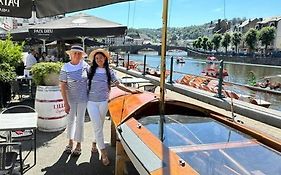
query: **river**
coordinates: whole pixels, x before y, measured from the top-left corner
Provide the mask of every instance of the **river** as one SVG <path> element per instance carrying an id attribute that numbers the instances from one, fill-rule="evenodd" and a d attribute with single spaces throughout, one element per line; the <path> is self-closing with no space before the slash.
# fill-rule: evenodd
<path id="1" fill-rule="evenodd" d="M 281 74 L 281 67 L 279 66 L 256 65 L 250 64 L 225 63 L 223 67 L 227 69 L 229 76 L 224 77 L 224 80 L 236 83 L 247 84 L 249 75 L 249 72 L 253 72 L 257 80 L 261 80 L 265 76 L 277 75 Z M 197 59 L 190 57 L 184 56 L 185 64 L 176 64 L 174 60 L 174 69 L 172 69 L 178 73 L 173 73 L 173 80 L 176 80 L 180 78 L 185 74 L 201 75 L 201 72 L 206 65 L 206 61 Z M 241 94 L 249 95 L 253 96 L 257 99 L 261 99 L 272 103 L 269 108 L 274 109 L 281 111 L 281 96 L 279 95 L 270 94 L 262 92 L 256 92 L 251 90 L 247 88 L 236 87 L 234 91 L 235 91 Z M 161 56 L 155 55 L 147 55 L 147 64 L 151 67 L 160 67 Z M 143 62 L 144 55 L 139 55 L 131 54 L 129 59 L 139 62 Z M 166 56 L 166 69 L 170 69 L 171 56 Z M 127 57 L 125 55 L 125 60 Z"/>

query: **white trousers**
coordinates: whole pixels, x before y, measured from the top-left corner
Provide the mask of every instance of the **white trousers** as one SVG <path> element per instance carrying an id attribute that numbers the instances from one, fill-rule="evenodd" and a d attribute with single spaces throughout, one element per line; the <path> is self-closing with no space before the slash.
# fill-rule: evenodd
<path id="1" fill-rule="evenodd" d="M 103 131 L 104 119 L 105 121 L 106 114 L 108 110 L 108 102 L 106 101 L 100 102 L 96 102 L 88 101 L 87 108 L 89 115 L 91 119 L 91 124 L 92 122 L 94 132 L 93 135 L 93 142 L 96 142 L 97 144 L 98 149 L 103 149 L 105 148 Z"/>
<path id="2" fill-rule="evenodd" d="M 67 124 L 67 137 L 68 139 L 72 139 L 77 142 L 82 142 L 84 139 L 84 122 L 86 107 L 87 103 L 69 103 L 70 107 L 70 111 L 68 115 Z"/>

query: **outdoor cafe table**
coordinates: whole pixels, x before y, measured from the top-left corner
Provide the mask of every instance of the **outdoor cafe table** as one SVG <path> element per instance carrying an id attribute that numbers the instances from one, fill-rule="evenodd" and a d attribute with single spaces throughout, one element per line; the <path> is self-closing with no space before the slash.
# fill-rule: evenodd
<path id="1" fill-rule="evenodd" d="M 11 135 L 11 131 L 22 130 L 30 129 L 33 130 L 33 134 L 34 140 L 33 138 L 34 154 L 34 165 L 36 165 L 36 136 L 37 120 L 38 114 L 36 113 L 11 113 L 7 114 L 0 114 L 0 131 L 8 131 L 7 141 L 10 142 L 12 141 Z"/>

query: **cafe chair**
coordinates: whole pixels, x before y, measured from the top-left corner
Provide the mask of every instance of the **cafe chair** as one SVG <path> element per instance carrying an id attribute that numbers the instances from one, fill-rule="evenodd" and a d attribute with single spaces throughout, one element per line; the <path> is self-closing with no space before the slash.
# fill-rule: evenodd
<path id="1" fill-rule="evenodd" d="M 21 143 L 17 142 L 12 142 L 14 143 L 0 143 L 0 175 L 5 175 L 7 174 L 12 175 L 15 167 L 17 165 L 17 161 L 19 163 L 20 167 L 20 174 L 22 175 L 23 173 L 22 152 Z M 11 147 L 14 148 L 18 147 L 17 151 L 16 149 L 11 150 Z M 18 158 L 19 156 L 19 160 Z"/>
<path id="2" fill-rule="evenodd" d="M 12 94 L 12 98 L 15 99 L 16 97 L 17 96 L 20 101 L 23 97 L 24 91 L 23 92 L 22 82 L 15 80 L 10 82 Z"/>
<path id="3" fill-rule="evenodd" d="M 35 109 L 29 106 L 25 105 L 15 105 L 17 106 L 12 106 L 3 110 L 1 113 L 1 114 L 16 113 L 29 113 L 36 112 Z M 32 130 L 19 130 L 17 131 L 12 131 L 11 136 L 13 141 L 18 141 L 29 140 L 31 139 L 33 134 Z M 0 133 L 0 137 L 7 137 L 7 131 L 1 131 Z"/>

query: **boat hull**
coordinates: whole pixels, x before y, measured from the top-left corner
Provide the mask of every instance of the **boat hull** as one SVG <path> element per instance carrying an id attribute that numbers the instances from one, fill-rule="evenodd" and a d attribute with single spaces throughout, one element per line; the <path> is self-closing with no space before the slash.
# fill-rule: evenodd
<path id="1" fill-rule="evenodd" d="M 206 174 L 208 167 L 211 169 L 212 173 L 216 173 L 217 169 L 222 169 L 220 162 L 216 162 L 216 167 L 209 167 L 211 164 L 206 163 L 206 150 L 208 153 L 209 159 L 213 160 L 212 156 L 218 155 L 226 160 L 228 169 L 219 170 L 219 174 L 232 173 L 233 169 L 241 174 L 249 171 L 247 167 L 241 168 L 240 164 L 232 160 L 233 155 L 226 151 L 232 149 L 255 148 L 260 142 L 276 150 L 273 154 L 280 156 L 276 159 L 281 159 L 280 151 L 281 151 L 280 141 L 273 140 L 269 136 L 250 129 L 231 121 L 226 116 L 197 105 L 175 100 L 165 100 L 165 112 L 167 128 L 166 127 L 167 135 L 166 140 L 169 140 L 169 133 L 174 135 L 175 140 L 171 142 L 167 141 L 161 142 L 157 133 L 154 129 L 160 127 L 157 123 L 159 116 L 159 98 L 151 93 L 143 93 L 141 94 L 126 94 L 112 98 L 109 104 L 109 109 L 112 120 L 115 125 L 118 137 L 121 141 L 121 143 L 130 159 L 140 174 L 155 174 L 159 175 L 164 174 L 176 175 L 187 174 Z M 210 123 L 209 131 L 205 132 L 201 135 L 197 133 L 202 142 L 207 139 L 225 136 L 224 132 L 220 133 L 219 130 L 224 130 L 225 126 L 233 128 L 229 132 L 248 134 L 255 138 L 254 139 L 233 141 L 225 143 L 210 144 L 207 142 L 203 144 L 196 145 L 197 140 L 192 140 L 193 136 L 186 137 L 181 129 L 183 125 L 191 129 L 195 133 L 201 130 L 205 130 L 203 126 Z M 185 142 L 184 146 L 176 145 L 169 145 L 169 143 Z M 172 120 L 184 121 L 188 123 L 179 124 Z M 182 154 L 193 155 L 190 160 Z M 193 127 L 195 124 L 202 128 L 197 129 Z M 213 136 L 204 136 L 208 133 L 216 135 Z M 200 165 L 202 161 L 205 162 L 205 167 Z M 213 150 L 219 152 L 214 155 Z M 213 122 L 218 122 L 215 127 Z M 223 141 L 227 140 L 227 136 Z M 218 130 L 215 128 L 222 128 Z"/>

